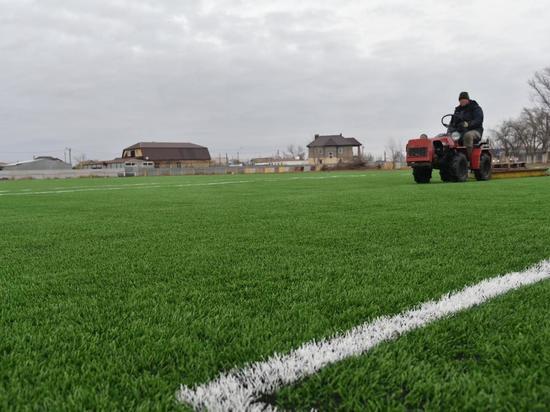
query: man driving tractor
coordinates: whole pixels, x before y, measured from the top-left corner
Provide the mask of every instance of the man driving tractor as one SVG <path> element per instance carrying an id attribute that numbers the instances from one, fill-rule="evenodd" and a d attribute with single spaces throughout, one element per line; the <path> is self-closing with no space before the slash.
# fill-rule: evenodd
<path id="1" fill-rule="evenodd" d="M 483 125 L 484 115 L 482 109 L 475 100 L 471 100 L 468 92 L 461 92 L 459 96 L 459 104 L 456 108 L 449 128 L 449 132 L 457 131 L 461 133 L 460 144 L 462 144 L 466 147 L 468 160 L 471 161 L 474 144 L 480 141 L 484 132 Z"/>
<path id="2" fill-rule="evenodd" d="M 460 105 L 455 109 L 454 114 L 443 115 L 440 123 L 447 129 L 446 133 L 439 134 L 431 139 L 425 135 L 409 140 L 406 147 L 407 155 L 407 165 L 412 167 L 414 180 L 418 183 L 429 183 L 434 169 L 439 170 L 440 177 L 443 182 L 467 182 L 470 170 L 475 176 L 476 180 L 483 181 L 491 179 L 492 173 L 492 161 L 493 157 L 488 142 L 482 142 L 484 113 L 476 101 L 471 100 L 467 92 L 462 92 L 459 97 Z"/>

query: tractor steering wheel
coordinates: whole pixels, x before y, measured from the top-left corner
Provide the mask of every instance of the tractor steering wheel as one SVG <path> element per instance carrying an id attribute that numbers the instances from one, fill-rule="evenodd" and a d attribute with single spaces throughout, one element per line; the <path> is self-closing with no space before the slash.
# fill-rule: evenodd
<path id="1" fill-rule="evenodd" d="M 453 120 L 454 114 L 446 114 L 448 115 L 444 115 L 441 119 L 441 121 L 442 125 L 446 128 L 449 128 Z M 451 119 L 449 123 L 445 123 L 445 119 L 449 117 L 451 117 Z"/>

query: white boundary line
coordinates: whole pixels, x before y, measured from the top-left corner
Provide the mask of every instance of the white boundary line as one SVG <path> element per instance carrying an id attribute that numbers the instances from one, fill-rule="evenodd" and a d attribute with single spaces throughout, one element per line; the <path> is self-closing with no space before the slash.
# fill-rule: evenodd
<path id="1" fill-rule="evenodd" d="M 57 188 L 53 188 L 48 190 L 36 191 L 30 191 L 33 189 L 18 189 L 18 191 L 0 191 L 0 196 L 25 196 L 51 194 L 60 194 L 80 192 L 109 191 L 128 189 L 173 188 L 204 186 L 211 186 L 250 183 L 263 182 L 274 182 L 300 180 L 313 180 L 337 178 L 352 178 L 369 176 L 366 174 L 342 174 L 340 175 L 332 175 L 305 177 L 273 178 L 244 180 L 229 180 L 199 183 L 175 184 L 165 184 L 161 182 L 140 183 L 134 184 L 113 185 L 91 186 L 87 187 L 81 186 L 77 187 Z"/>
<path id="2" fill-rule="evenodd" d="M 223 411 L 239 411 L 274 410 L 273 406 L 255 402 L 261 395 L 274 393 L 282 387 L 292 384 L 306 377 L 314 374 L 326 366 L 350 357 L 361 355 L 382 342 L 394 339 L 407 332 L 427 325 L 437 320 L 483 303 L 491 299 L 523 286 L 533 284 L 550 278 L 550 260 L 545 260 L 522 272 L 516 272 L 488 279 L 457 292 L 444 295 L 437 301 L 428 301 L 415 308 L 393 316 L 383 316 L 356 327 L 344 333 L 325 340 L 309 342 L 285 355 L 275 354 L 265 361 L 253 363 L 241 369 L 236 369 L 222 374 L 214 380 L 194 388 L 183 386 L 176 392 L 176 397 L 179 402 L 187 404 L 196 410 Z"/>

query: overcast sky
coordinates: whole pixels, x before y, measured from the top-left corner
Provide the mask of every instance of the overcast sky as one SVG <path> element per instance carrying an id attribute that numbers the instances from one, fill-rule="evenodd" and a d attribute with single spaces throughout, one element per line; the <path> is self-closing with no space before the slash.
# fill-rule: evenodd
<path id="1" fill-rule="evenodd" d="M 456 105 L 459 92 L 466 89 L 486 110 L 486 129 L 518 113 L 531 97 L 526 83 L 534 71 L 550 65 L 550 1 L 527 0 L 419 0 L 268 0 L 0 0 L 0 161 L 21 160 L 42 154 L 63 157 L 63 147 L 72 147 L 75 156 L 85 153 L 88 159 L 109 159 L 120 155 L 123 148 L 139 141 L 189 141 L 208 146 L 213 156 L 226 152 L 247 157 L 269 154 L 292 143 L 306 145 L 315 133 L 326 134 L 341 133 L 359 138 L 368 152 L 381 153 L 391 138 L 403 142 L 423 132 L 439 133 L 439 119 Z"/>

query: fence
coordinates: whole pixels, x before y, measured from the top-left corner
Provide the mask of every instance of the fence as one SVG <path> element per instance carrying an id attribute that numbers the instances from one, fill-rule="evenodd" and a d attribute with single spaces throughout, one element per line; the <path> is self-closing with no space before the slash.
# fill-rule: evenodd
<path id="1" fill-rule="evenodd" d="M 7 170 L 0 171 L 0 180 L 38 179 L 57 179 L 78 178 L 101 177 L 117 177 L 120 171 L 108 169 L 89 170 L 85 169 L 78 170 L 72 169 L 66 170 L 13 170 L 5 171 Z"/>
<path id="2" fill-rule="evenodd" d="M 222 175 L 245 174 L 285 173 L 309 172 L 319 170 L 314 166 L 306 165 L 308 166 L 294 166 L 290 167 L 280 166 L 261 166 L 247 167 L 243 166 L 233 167 L 220 166 L 216 167 L 198 168 L 169 168 L 131 167 L 125 167 L 124 172 L 125 176 L 174 176 L 197 175 Z"/>
<path id="3" fill-rule="evenodd" d="M 218 167 L 196 168 L 170 168 L 132 167 L 126 167 L 123 169 L 92 169 L 46 170 L 20 170 L 0 171 L 0 180 L 37 179 L 56 179 L 79 178 L 102 177 L 161 176 L 211 175 L 253 174 L 276 173 L 285 173 L 308 172 L 318 170 L 315 166 L 309 166 L 291 167 L 275 166 L 271 167 L 266 166 L 258 167 Z"/>
<path id="4" fill-rule="evenodd" d="M 550 151 L 538 151 L 532 154 L 528 154 L 524 151 L 520 151 L 515 153 L 510 153 L 506 154 L 505 150 L 497 149 L 493 151 L 495 158 L 503 162 L 524 162 L 528 164 L 546 164 L 550 163 Z"/>

